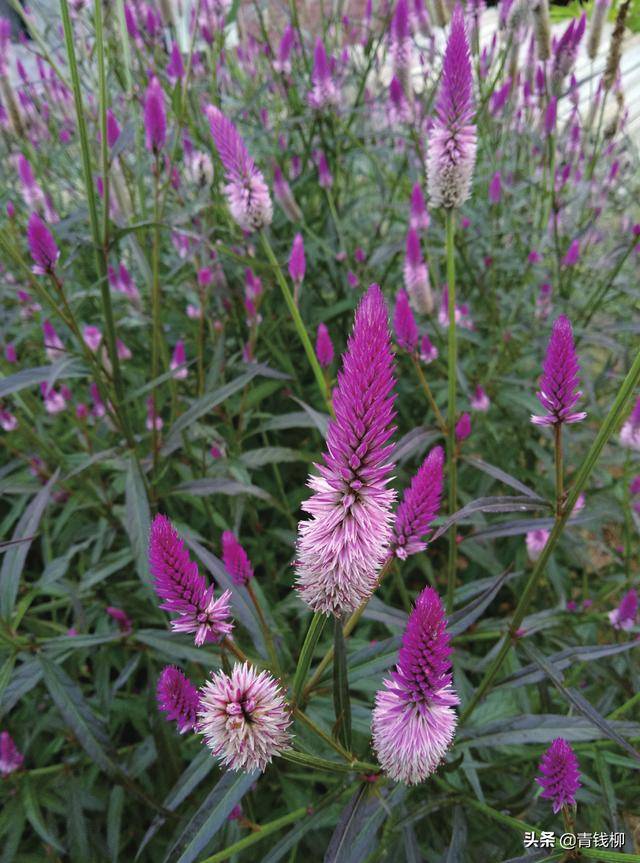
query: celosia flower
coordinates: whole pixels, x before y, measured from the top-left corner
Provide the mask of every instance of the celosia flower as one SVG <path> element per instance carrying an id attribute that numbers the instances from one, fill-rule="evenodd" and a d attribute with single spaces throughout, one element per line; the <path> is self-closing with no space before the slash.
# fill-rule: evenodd
<path id="1" fill-rule="evenodd" d="M 162 417 L 158 414 L 153 396 L 149 396 L 146 401 L 147 413 L 145 422 L 145 426 L 148 431 L 154 430 L 159 431 L 163 428 L 164 424 Z"/>
<path id="2" fill-rule="evenodd" d="M 302 221 L 302 213 L 293 195 L 290 185 L 283 175 L 280 167 L 276 164 L 274 167 L 274 195 L 289 220 L 295 223 Z"/>
<path id="3" fill-rule="evenodd" d="M 317 358 L 319 363 L 322 368 L 328 368 L 333 361 L 334 355 L 334 348 L 327 328 L 324 323 L 320 323 L 317 328 L 316 343 L 315 349 Z"/>
<path id="4" fill-rule="evenodd" d="M 409 14 L 407 0 L 397 0 L 390 28 L 390 51 L 392 59 L 394 74 L 406 96 L 410 95 L 410 77 L 412 62 L 412 46 L 409 23 Z"/>
<path id="5" fill-rule="evenodd" d="M 321 149 L 315 152 L 315 159 L 318 171 L 318 183 L 321 188 L 331 188 L 333 184 L 333 177 L 330 170 L 325 154 Z"/>
<path id="6" fill-rule="evenodd" d="M 429 196 L 433 205 L 448 208 L 458 207 L 469 198 L 476 153 L 476 129 L 472 122 L 474 110 L 472 71 L 462 9 L 458 3 L 452 15 L 451 28 L 444 57 L 442 75 L 436 110 L 436 118 L 429 142 L 427 168 Z"/>
<path id="7" fill-rule="evenodd" d="M 526 533 L 525 541 L 529 559 L 533 562 L 537 561 L 548 540 L 549 535 L 549 531 L 545 529 L 536 529 Z"/>
<path id="8" fill-rule="evenodd" d="M 273 758 L 289 748 L 291 736 L 288 730 L 291 721 L 283 693 L 277 680 L 266 671 L 259 673 L 249 663 L 235 665 L 230 676 L 222 672 L 213 673 L 211 679 L 200 689 L 199 730 L 204 736 L 206 744 L 225 766 L 235 771 L 250 772 L 256 770 L 264 771 Z"/>
<path id="9" fill-rule="evenodd" d="M 291 65 L 290 56 L 294 41 L 295 34 L 292 26 L 288 24 L 283 33 L 279 44 L 277 56 L 273 63 L 274 69 L 282 74 L 287 75 L 291 73 Z"/>
<path id="10" fill-rule="evenodd" d="M 420 183 L 415 183 L 412 188 L 410 203 L 410 211 L 409 226 L 416 231 L 427 230 L 430 224 L 430 219 L 428 211 L 427 211 Z"/>
<path id="11" fill-rule="evenodd" d="M 124 634 L 129 634 L 132 630 L 132 622 L 129 616 L 123 609 L 117 607 L 109 606 L 105 609 L 110 617 L 115 620 L 118 625 L 119 630 Z"/>
<path id="12" fill-rule="evenodd" d="M 306 262 L 303 237 L 300 233 L 297 233 L 294 238 L 290 255 L 288 268 L 290 277 L 294 283 L 301 284 L 304 279 L 306 270 Z"/>
<path id="13" fill-rule="evenodd" d="M 464 412 L 460 417 L 455 427 L 455 438 L 458 443 L 462 442 L 470 436 L 472 431 L 471 424 L 471 419 L 469 413 Z"/>
<path id="14" fill-rule="evenodd" d="M 441 447 L 435 447 L 427 456 L 405 492 L 404 497 L 397 510 L 392 544 L 395 555 L 402 560 L 409 556 L 423 551 L 428 545 L 422 538 L 427 534 L 430 525 L 438 513 L 442 491 L 443 479 L 443 465 L 444 455 Z"/>
<path id="15" fill-rule="evenodd" d="M 410 306 L 407 292 L 403 290 L 399 290 L 396 295 L 393 323 L 397 343 L 400 348 L 410 353 L 415 351 L 418 341 L 419 335 L 417 325 Z"/>
<path id="16" fill-rule="evenodd" d="M 19 751 L 10 735 L 7 731 L 3 731 L 0 735 L 0 776 L 5 777 L 20 769 L 24 761 L 24 756 Z"/>
<path id="17" fill-rule="evenodd" d="M 144 101 L 144 123 L 146 148 L 157 155 L 164 146 L 166 139 L 166 117 L 163 90 L 157 78 L 153 76 L 146 90 Z"/>
<path id="18" fill-rule="evenodd" d="M 411 122 L 412 114 L 411 107 L 407 99 L 401 83 L 398 78 L 394 75 L 390 83 L 389 90 L 389 120 L 391 124 Z"/>
<path id="19" fill-rule="evenodd" d="M 579 20 L 572 19 L 560 38 L 554 46 L 554 55 L 551 73 L 551 82 L 554 93 L 559 94 L 564 80 L 571 72 L 574 66 L 580 42 L 586 28 L 586 15 L 583 13 Z"/>
<path id="20" fill-rule="evenodd" d="M 561 738 L 556 738 L 551 744 L 543 756 L 539 766 L 540 776 L 536 778 L 536 782 L 544 789 L 540 797 L 553 801 L 553 813 L 557 813 L 565 806 L 574 806 L 576 793 L 581 784 L 578 761 L 571 747 L 567 741 Z"/>
<path id="21" fill-rule="evenodd" d="M 382 768 L 393 780 L 416 785 L 436 770 L 453 739 L 457 718 L 452 707 L 460 702 L 452 685 L 449 637 L 446 631 L 446 621 L 440 597 L 433 588 L 427 586 L 419 596 L 406 626 L 396 668 L 377 695 L 372 720 L 373 745 Z"/>
<path id="22" fill-rule="evenodd" d="M 156 515 L 151 527 L 149 546 L 149 560 L 150 570 L 155 580 L 155 588 L 158 595 L 164 602 L 160 607 L 167 611 L 179 613 L 179 617 L 170 622 L 174 631 L 195 633 L 195 642 L 198 647 L 210 640 L 218 641 L 230 634 L 233 627 L 229 604 L 231 593 L 227 590 L 216 600 L 213 594 L 213 586 L 207 587 L 204 577 L 199 574 L 197 564 L 191 560 L 183 541 L 166 516 Z"/>
<path id="23" fill-rule="evenodd" d="M 107 143 L 109 148 L 113 148 L 119 137 L 121 132 L 117 119 L 110 108 L 107 110 L 106 123 Z"/>
<path id="24" fill-rule="evenodd" d="M 224 531 L 222 536 L 223 563 L 234 584 L 241 586 L 245 586 L 254 575 L 253 568 L 250 560 L 244 549 L 235 536 L 231 531 Z"/>
<path id="25" fill-rule="evenodd" d="M 17 160 L 17 169 L 21 187 L 22 196 L 27 207 L 31 209 L 36 208 L 41 209 L 45 203 L 43 191 L 36 181 L 33 172 L 30 162 L 20 153 Z"/>
<path id="26" fill-rule="evenodd" d="M 412 305 L 419 314 L 430 314 L 433 310 L 434 302 L 429 279 L 428 269 L 423 259 L 418 231 L 414 228 L 410 228 L 407 234 L 406 243 L 406 252 L 403 269 L 404 283 Z"/>
<path id="27" fill-rule="evenodd" d="M 472 410 L 479 412 L 488 412 L 490 405 L 490 400 L 486 392 L 482 386 L 478 385 L 475 389 L 474 394 L 470 401 Z"/>
<path id="28" fill-rule="evenodd" d="M 198 691 L 188 678 L 177 668 L 170 666 L 166 666 L 158 679 L 156 694 L 159 710 L 165 713 L 167 721 L 176 721 L 180 735 L 195 728 L 197 724 L 197 717 L 200 701 Z"/>
<path id="29" fill-rule="evenodd" d="M 188 375 L 188 370 L 186 366 L 186 354 L 183 340 L 177 340 L 170 363 L 170 370 L 173 371 L 173 377 L 176 379 L 186 379 Z"/>
<path id="30" fill-rule="evenodd" d="M 30 252 L 34 262 L 33 272 L 37 274 L 45 274 L 53 272 L 60 253 L 52 235 L 37 212 L 32 212 L 29 218 L 27 232 L 27 240 Z"/>
<path id="31" fill-rule="evenodd" d="M 496 205 L 500 203 L 502 192 L 501 175 L 500 171 L 496 171 L 491 180 L 489 186 L 488 195 L 490 204 Z"/>
<path id="32" fill-rule="evenodd" d="M 16 349 L 14 343 L 7 343 L 4 352 L 6 361 L 11 364 L 17 363 L 18 358 Z"/>
<path id="33" fill-rule="evenodd" d="M 120 339 L 116 339 L 116 345 L 117 353 L 119 360 L 124 361 L 131 359 L 132 355 L 130 350 Z"/>
<path id="34" fill-rule="evenodd" d="M 640 451 L 640 398 L 638 398 L 629 418 L 623 425 L 620 432 L 619 440 L 621 445 L 633 450 Z"/>
<path id="35" fill-rule="evenodd" d="M 102 334 L 98 327 L 90 325 L 86 325 L 83 330 L 83 339 L 88 348 L 93 352 L 96 352 L 99 348 L 102 341 Z"/>
<path id="36" fill-rule="evenodd" d="M 388 442 L 394 430 L 392 357 L 386 305 L 379 287 L 373 284 L 359 304 L 333 398 L 336 419 L 329 423 L 324 464 L 316 465 L 320 475 L 310 477 L 308 484 L 315 494 L 301 506 L 312 518 L 299 523 L 296 566 L 297 584 L 302 599 L 315 611 L 340 615 L 353 610 L 375 590 L 379 570 L 386 556 L 391 533 L 391 506 L 396 494 L 387 488 L 392 468 L 390 461 L 392 447 Z"/>
<path id="37" fill-rule="evenodd" d="M 431 341 L 427 333 L 422 338 L 420 345 L 420 358 L 425 364 L 429 364 L 437 359 L 439 355 L 438 349 Z"/>
<path id="38" fill-rule="evenodd" d="M 609 620 L 614 628 L 620 630 L 629 630 L 634 626 L 638 613 L 638 595 L 636 589 L 631 589 L 622 597 L 617 608 L 608 613 Z"/>
<path id="39" fill-rule="evenodd" d="M 340 91 L 333 80 L 331 73 L 329 61 L 323 41 L 318 36 L 314 50 L 314 62 L 312 74 L 312 90 L 308 93 L 307 100 L 310 106 L 316 110 L 321 110 L 327 107 L 338 105 L 340 100 Z"/>
<path id="40" fill-rule="evenodd" d="M 184 77 L 184 66 L 180 49 L 176 41 L 173 41 L 170 56 L 170 61 L 167 67 L 167 76 L 173 84 Z"/>
<path id="41" fill-rule="evenodd" d="M 544 283 L 540 285 L 538 295 L 536 298 L 536 317 L 542 320 L 546 320 L 550 314 L 552 309 L 552 286 L 548 283 Z"/>
<path id="42" fill-rule="evenodd" d="M 6 432 L 14 431 L 18 426 L 18 419 L 9 411 L 0 407 L 0 427 Z"/>
<path id="43" fill-rule="evenodd" d="M 62 354 L 65 350 L 64 345 L 57 333 L 54 327 L 49 320 L 45 320 L 42 325 L 45 351 L 49 360 L 53 362 L 60 359 Z"/>
<path id="44" fill-rule="evenodd" d="M 44 401 L 45 409 L 49 414 L 56 414 L 65 410 L 67 406 L 67 402 L 62 392 L 56 391 L 53 387 L 49 386 L 45 381 L 40 384 L 41 393 Z"/>
<path id="45" fill-rule="evenodd" d="M 586 418 L 586 412 L 576 412 L 572 410 L 582 394 L 577 388 L 579 384 L 579 364 L 574 345 L 572 327 L 566 316 L 559 316 L 554 323 L 543 367 L 543 372 L 537 397 L 543 408 L 547 411 L 546 415 L 532 415 L 531 420 L 536 425 L 554 425 L 560 423 L 576 423 Z"/>
<path id="46" fill-rule="evenodd" d="M 263 175 L 256 166 L 234 124 L 215 106 L 209 105 L 206 110 L 212 136 L 226 174 L 227 183 L 225 192 L 232 217 L 242 229 L 251 232 L 270 224 L 272 217 L 272 204 L 268 188 Z"/>
<path id="47" fill-rule="evenodd" d="M 571 243 L 562 261 L 562 266 L 573 266 L 578 263 L 580 254 L 580 245 L 578 240 L 574 239 Z"/>

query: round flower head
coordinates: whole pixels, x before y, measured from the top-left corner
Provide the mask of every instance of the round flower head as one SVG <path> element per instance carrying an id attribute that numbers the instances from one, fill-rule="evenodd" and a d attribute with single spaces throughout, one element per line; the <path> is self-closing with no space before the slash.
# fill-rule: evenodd
<path id="1" fill-rule="evenodd" d="M 558 812 L 565 806 L 575 806 L 575 795 L 581 784 L 578 763 L 576 756 L 568 742 L 561 738 L 557 738 L 551 744 L 542 757 L 539 767 L 540 775 L 535 781 L 543 788 L 541 797 L 552 801 L 554 814 Z"/>
<path id="2" fill-rule="evenodd" d="M 300 522 L 298 528 L 296 583 L 302 599 L 315 611 L 340 615 L 352 611 L 374 591 L 380 568 L 387 554 L 392 519 L 391 506 L 396 493 L 387 488 L 392 468 L 390 437 L 393 432 L 393 366 L 386 306 L 379 286 L 372 285 L 358 307 L 333 398 L 335 418 L 329 425 L 324 463 L 315 466 L 320 474 L 311 476 L 308 483 L 314 494 L 301 506 L 312 518 Z"/>
<path id="3" fill-rule="evenodd" d="M 437 768 L 453 739 L 456 723 L 453 707 L 460 702 L 452 686 L 449 637 L 446 631 L 446 621 L 440 597 L 433 588 L 427 587 L 419 596 L 407 623 L 396 668 L 377 695 L 372 720 L 373 745 L 384 772 L 396 781 L 412 784 L 422 782 Z"/>
<path id="4" fill-rule="evenodd" d="M 283 693 L 277 680 L 266 671 L 258 673 L 249 663 L 235 665 L 230 676 L 222 672 L 213 673 L 211 680 L 204 684 L 200 691 L 199 729 L 212 752 L 227 767 L 236 771 L 250 772 L 256 770 L 264 771 L 272 758 L 290 747 L 290 734 L 288 730 L 291 721 Z"/>
<path id="5" fill-rule="evenodd" d="M 173 721 L 177 723 L 178 731 L 182 734 L 195 728 L 197 721 L 197 713 L 199 705 L 199 696 L 197 690 L 186 676 L 177 668 L 167 665 L 163 670 L 158 680 L 156 694 L 159 709 L 166 714 L 167 721 Z"/>

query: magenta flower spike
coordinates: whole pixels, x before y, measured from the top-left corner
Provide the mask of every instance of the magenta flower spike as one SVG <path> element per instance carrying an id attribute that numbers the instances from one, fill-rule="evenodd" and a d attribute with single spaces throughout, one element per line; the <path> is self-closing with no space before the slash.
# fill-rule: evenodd
<path id="1" fill-rule="evenodd" d="M 204 577 L 199 574 L 197 564 L 191 560 L 183 541 L 167 517 L 157 514 L 151 526 L 149 546 L 149 567 L 155 581 L 156 592 L 163 601 L 161 608 L 167 611 L 178 613 L 179 617 L 171 622 L 173 631 L 195 633 L 195 645 L 200 646 L 208 641 L 219 641 L 230 634 L 233 627 L 229 603 L 232 594 L 227 590 L 219 598 L 214 599 L 213 586 L 207 587 Z"/>
<path id="2" fill-rule="evenodd" d="M 425 333 L 421 340 L 419 353 L 421 361 L 427 364 L 429 364 L 437 359 L 439 355 L 438 349 L 431 341 L 428 334 Z"/>
<path id="3" fill-rule="evenodd" d="M 444 453 L 441 447 L 435 447 L 427 456 L 405 492 L 404 497 L 397 510 L 394 530 L 393 547 L 395 555 L 401 560 L 426 549 L 427 544 L 424 540 L 430 525 L 438 513 L 442 494 Z"/>
<path id="4" fill-rule="evenodd" d="M 469 49 L 461 5 L 457 4 L 453 13 L 450 32 L 444 56 L 442 76 L 436 109 L 436 118 L 429 142 L 427 169 L 429 197 L 433 205 L 448 208 L 458 207 L 469 198 L 477 148 L 476 127 L 472 123 L 474 111 L 473 83 Z"/>
<path id="5" fill-rule="evenodd" d="M 40 275 L 53 273 L 59 256 L 59 250 L 51 233 L 42 220 L 37 212 L 32 212 L 29 218 L 27 230 L 27 240 L 30 252 L 34 263 L 33 272 Z"/>
<path id="6" fill-rule="evenodd" d="M 414 309 L 421 314 L 429 314 L 433 311 L 434 303 L 429 277 L 428 269 L 423 259 L 419 235 L 417 229 L 410 227 L 406 239 L 406 251 L 403 269 L 404 285 Z"/>
<path id="7" fill-rule="evenodd" d="M 224 531 L 222 535 L 222 549 L 223 553 L 222 558 L 226 569 L 234 584 L 241 586 L 246 586 L 254 574 L 253 568 L 249 558 L 244 549 L 235 536 L 231 531 Z"/>
<path id="8" fill-rule="evenodd" d="M 398 346 L 409 353 L 413 353 L 417 347 L 419 336 L 418 328 L 412 311 L 409 302 L 409 298 L 406 290 L 399 290 L 396 295 L 393 322 L 396 339 Z"/>
<path id="9" fill-rule="evenodd" d="M 499 204 L 502 196 L 502 189 L 501 174 L 498 170 L 493 176 L 490 182 L 488 192 L 489 202 L 493 205 Z"/>
<path id="10" fill-rule="evenodd" d="M 8 731 L 3 731 L 0 735 L 0 776 L 5 777 L 18 770 L 22 767 L 24 760 L 24 756 L 19 751 L 10 735 Z"/>
<path id="11" fill-rule="evenodd" d="M 535 781 L 543 788 L 541 797 L 552 801 L 554 813 L 558 813 L 564 806 L 575 806 L 575 795 L 581 784 L 578 761 L 569 743 L 561 738 L 557 738 L 551 744 L 542 757 L 539 767 L 540 775 Z"/>
<path id="12" fill-rule="evenodd" d="M 294 42 L 295 34 L 293 27 L 291 25 L 287 25 L 281 38 L 278 49 L 277 57 L 274 61 L 274 68 L 279 72 L 286 75 L 290 74 L 292 69 L 290 57 Z"/>
<path id="13" fill-rule="evenodd" d="M 557 103 L 558 101 L 556 96 L 551 96 L 548 103 L 545 111 L 544 124 L 544 128 L 545 136 L 550 136 L 555 131 L 557 116 Z"/>
<path id="14" fill-rule="evenodd" d="M 166 666 L 161 673 L 157 683 L 156 696 L 159 710 L 166 714 L 166 721 L 176 721 L 179 733 L 183 734 L 196 728 L 200 700 L 198 691 L 188 678 L 178 668 L 171 666 Z"/>
<path id="15" fill-rule="evenodd" d="M 121 133 L 121 130 L 116 117 L 111 108 L 107 109 L 106 125 L 107 143 L 110 150 L 115 145 Z"/>
<path id="16" fill-rule="evenodd" d="M 532 415 L 531 420 L 536 425 L 555 425 L 561 423 L 576 423 L 586 418 L 586 412 L 574 412 L 573 408 L 582 395 L 578 388 L 580 367 L 574 345 L 572 327 L 566 316 L 559 316 L 554 323 L 543 367 L 543 373 L 537 398 L 547 413 L 543 415 Z"/>
<path id="17" fill-rule="evenodd" d="M 440 598 L 433 588 L 427 587 L 420 594 L 407 622 L 396 667 L 377 694 L 372 720 L 373 745 L 380 764 L 386 774 L 396 781 L 411 785 L 422 782 L 436 770 L 453 739 L 456 725 L 456 717 L 453 707 L 460 702 L 452 684 L 449 636 L 446 630 L 446 619 Z"/>
<path id="18" fill-rule="evenodd" d="M 221 161 L 226 173 L 227 184 L 225 188 L 225 192 L 232 217 L 243 230 L 252 232 L 270 224 L 272 217 L 272 204 L 268 188 L 263 175 L 256 166 L 234 124 L 215 106 L 209 105 L 206 110 L 212 136 Z"/>
<path id="19" fill-rule="evenodd" d="M 640 451 L 640 396 L 636 402 L 634 407 L 628 419 L 623 425 L 620 432 L 619 441 L 622 446 L 633 450 Z"/>
<path id="20" fill-rule="evenodd" d="M 474 391 L 474 393 L 470 401 L 472 410 L 483 413 L 488 411 L 491 403 L 489 397 L 484 389 L 481 385 L 477 385 Z"/>
<path id="21" fill-rule="evenodd" d="M 415 183 L 412 188 L 410 203 L 410 215 L 409 224 L 410 228 L 417 232 L 425 231 L 429 228 L 430 222 L 429 214 L 426 208 L 425 201 L 420 183 Z"/>
<path id="22" fill-rule="evenodd" d="M 105 610 L 110 617 L 115 620 L 121 633 L 128 634 L 132 631 L 133 625 L 130 617 L 123 609 L 113 606 L 107 606 Z"/>
<path id="23" fill-rule="evenodd" d="M 394 75 L 400 83 L 404 92 L 408 96 L 410 92 L 410 77 L 412 61 L 412 46 L 409 19 L 409 12 L 407 0 L 397 0 L 391 23 L 390 34 L 390 47 L 393 65 Z"/>
<path id="24" fill-rule="evenodd" d="M 224 766 L 234 771 L 249 772 L 256 770 L 264 771 L 273 758 L 290 747 L 291 736 L 288 729 L 291 721 L 283 692 L 277 680 L 266 671 L 259 672 L 246 663 L 235 665 L 230 675 L 220 671 L 212 673 L 211 679 L 200 689 L 199 730 L 204 736 L 207 745 Z"/>
<path id="25" fill-rule="evenodd" d="M 300 233 L 297 233 L 294 238 L 290 255 L 288 268 L 290 277 L 294 283 L 301 284 L 304 279 L 306 270 L 306 262 L 303 237 Z"/>
<path id="26" fill-rule="evenodd" d="M 166 139 L 166 117 L 163 90 L 157 78 L 153 76 L 147 88 L 144 99 L 144 120 L 146 148 L 157 155 L 164 146 Z"/>
<path id="27" fill-rule="evenodd" d="M 629 630 L 634 626 L 638 615 L 638 595 L 636 589 L 631 589 L 623 595 L 617 608 L 608 613 L 609 621 L 615 629 L 622 630 Z"/>
<path id="28" fill-rule="evenodd" d="M 322 368 L 328 368 L 334 360 L 334 348 L 327 328 L 324 323 L 320 323 L 317 330 L 315 351 L 319 363 Z"/>
<path id="29" fill-rule="evenodd" d="M 311 108 L 320 111 L 328 107 L 336 107 L 340 101 L 340 91 L 333 80 L 329 61 L 323 41 L 319 36 L 315 42 L 314 55 L 314 62 L 312 74 L 312 88 L 307 97 L 308 104 Z"/>
<path id="30" fill-rule="evenodd" d="M 307 483 L 314 493 L 301 507 L 312 517 L 298 524 L 296 584 L 302 599 L 315 611 L 340 616 L 357 608 L 375 589 L 379 570 L 388 553 L 392 519 L 391 507 L 396 493 L 387 488 L 390 479 L 392 446 L 388 442 L 394 430 L 393 362 L 386 304 L 379 286 L 372 284 L 358 307 L 333 398 L 335 418 L 329 425 L 323 464 L 316 465 L 319 475 L 311 476 Z"/>
<path id="31" fill-rule="evenodd" d="M 562 261 L 562 266 L 574 266 L 578 263 L 580 255 L 580 245 L 578 239 L 574 239 L 571 243 Z"/>
<path id="32" fill-rule="evenodd" d="M 457 442 L 460 443 L 465 440 L 470 436 L 472 431 L 470 414 L 468 412 L 464 412 L 460 417 L 455 427 L 455 437 Z"/>
<path id="33" fill-rule="evenodd" d="M 180 49 L 176 41 L 173 41 L 170 56 L 170 60 L 167 69 L 167 75 L 173 84 L 184 77 L 184 66 Z"/>

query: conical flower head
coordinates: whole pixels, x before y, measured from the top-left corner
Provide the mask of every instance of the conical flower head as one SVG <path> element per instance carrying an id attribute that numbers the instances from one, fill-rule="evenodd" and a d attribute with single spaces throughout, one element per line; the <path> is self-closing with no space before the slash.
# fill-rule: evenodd
<path id="1" fill-rule="evenodd" d="M 426 457 L 405 493 L 396 513 L 393 545 L 396 556 L 402 559 L 422 551 L 428 546 L 423 539 L 439 510 L 443 484 L 443 469 L 444 455 L 441 447 L 435 447 Z"/>
<path id="2" fill-rule="evenodd" d="M 230 676 L 222 672 L 213 673 L 211 679 L 200 689 L 199 731 L 204 734 L 206 744 L 225 766 L 235 771 L 250 772 L 254 770 L 264 771 L 274 756 L 289 748 L 291 736 L 288 730 L 291 721 L 283 693 L 277 680 L 266 671 L 259 673 L 250 664 L 235 665 Z"/>
<path id="3" fill-rule="evenodd" d="M 428 189 L 431 202 L 435 205 L 447 208 L 458 207 L 469 197 L 477 147 L 476 128 L 472 123 L 474 109 L 473 86 L 470 56 L 462 9 L 458 3 L 453 13 L 450 32 L 443 63 L 442 77 L 436 109 L 436 120 L 431 135 L 427 160 Z"/>
<path id="4" fill-rule="evenodd" d="M 553 425 L 561 423 L 574 423 L 586 418 L 586 412 L 573 412 L 573 408 L 583 394 L 578 390 L 579 382 L 579 364 L 574 345 L 572 327 L 566 316 L 559 316 L 554 323 L 543 367 L 543 372 L 537 397 L 547 414 L 540 416 L 532 416 L 531 421 L 538 425 Z"/>
<path id="5" fill-rule="evenodd" d="M 181 734 L 194 729 L 197 723 L 197 714 L 199 706 L 199 696 L 198 691 L 188 678 L 177 668 L 167 665 L 163 670 L 158 680 L 156 694 L 159 709 L 166 714 L 167 721 L 175 721 Z"/>
<path id="6" fill-rule="evenodd" d="M 5 777 L 18 770 L 22 767 L 24 760 L 24 756 L 19 751 L 10 735 L 7 731 L 3 731 L 0 735 L 0 776 Z"/>
<path id="7" fill-rule="evenodd" d="M 242 586 L 247 584 L 254 574 L 252 565 L 248 556 L 244 549 L 235 536 L 232 531 L 224 531 L 222 537 L 223 560 L 225 567 L 233 582 L 238 586 Z"/>
<path id="8" fill-rule="evenodd" d="M 145 140 L 147 149 L 157 154 L 164 146 L 166 139 L 166 113 L 162 88 L 157 78 L 153 77 L 146 90 L 144 101 L 144 114 Z"/>
<path id="9" fill-rule="evenodd" d="M 256 166 L 234 124 L 215 106 L 209 105 L 206 110 L 212 136 L 226 174 L 227 183 L 225 192 L 232 217 L 243 230 L 251 232 L 270 224 L 272 217 L 272 204 L 268 188 L 263 175 Z"/>
<path id="10" fill-rule="evenodd" d="M 51 273 L 54 269 L 60 253 L 52 235 L 37 212 L 32 212 L 29 218 L 27 232 L 27 240 L 30 252 L 34 262 L 33 272 L 39 274 Z"/>
<path id="11" fill-rule="evenodd" d="M 312 88 L 307 97 L 310 107 L 316 110 L 338 105 L 340 101 L 340 91 L 332 77 L 330 63 L 323 40 L 319 36 L 315 42 L 314 55 L 314 62 L 312 74 Z"/>
<path id="12" fill-rule="evenodd" d="M 539 767 L 540 775 L 535 781 L 543 788 L 541 797 L 552 801 L 554 814 L 558 812 L 565 806 L 575 805 L 575 795 L 581 784 L 580 779 L 578 760 L 569 743 L 561 738 L 557 738 L 551 744 L 542 757 Z"/>
<path id="13" fill-rule="evenodd" d="M 199 574 L 197 564 L 191 560 L 183 541 L 167 517 L 157 514 L 151 526 L 149 546 L 149 564 L 151 573 L 154 577 L 156 593 L 164 602 L 160 607 L 167 611 L 179 613 L 179 617 L 170 622 L 174 631 L 195 633 L 195 645 L 200 646 L 207 641 L 219 641 L 230 633 L 233 627 L 229 604 L 231 593 L 227 590 L 216 600 L 213 594 L 213 586 L 207 587 L 204 577 Z"/>
<path id="14" fill-rule="evenodd" d="M 413 227 L 407 232 L 406 245 L 406 252 L 403 269 L 404 283 L 412 306 L 418 313 L 429 314 L 433 311 L 434 303 L 429 277 L 428 269 L 423 259 L 419 236 L 417 230 Z"/>
<path id="15" fill-rule="evenodd" d="M 609 620 L 614 628 L 620 630 L 630 630 L 635 624 L 638 613 L 638 594 L 635 589 L 631 589 L 624 594 L 620 601 L 619 606 L 608 614 Z"/>
<path id="16" fill-rule="evenodd" d="M 446 620 L 439 596 L 433 588 L 427 587 L 419 596 L 407 623 L 396 668 L 377 695 L 372 721 L 373 745 L 382 768 L 393 779 L 410 785 L 424 781 L 437 767 L 454 737 L 456 717 L 453 707 L 460 702 L 452 686 L 449 637 L 446 631 Z"/>
<path id="17" fill-rule="evenodd" d="M 430 218 L 426 206 L 420 183 L 415 183 L 412 189 L 410 201 L 410 228 L 416 231 L 427 230 L 430 223 Z"/>
<path id="18" fill-rule="evenodd" d="M 397 292 L 393 320 L 396 339 L 399 347 L 410 353 L 414 352 L 418 342 L 419 334 L 417 325 L 409 303 L 409 298 L 406 291 L 402 290 Z"/>
<path id="19" fill-rule="evenodd" d="M 333 398 L 335 418 L 329 425 L 324 463 L 316 466 L 319 475 L 310 477 L 308 484 L 314 493 L 301 507 L 312 517 L 298 524 L 296 583 L 302 599 L 315 611 L 340 615 L 352 611 L 374 591 L 380 567 L 386 556 L 391 533 L 391 506 L 396 493 L 387 488 L 392 468 L 390 461 L 392 447 L 388 442 L 393 432 L 393 364 L 386 306 L 379 287 L 372 284 L 358 307 Z"/>
<path id="20" fill-rule="evenodd" d="M 322 368 L 328 368 L 333 361 L 334 355 L 334 349 L 328 329 L 324 323 L 319 323 L 317 331 L 315 351 L 319 363 Z"/>

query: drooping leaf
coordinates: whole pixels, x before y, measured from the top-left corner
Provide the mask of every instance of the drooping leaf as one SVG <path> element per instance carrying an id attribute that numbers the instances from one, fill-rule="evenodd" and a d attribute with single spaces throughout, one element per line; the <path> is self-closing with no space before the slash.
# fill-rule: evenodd
<path id="1" fill-rule="evenodd" d="M 148 563 L 148 549 L 150 525 L 150 513 L 149 504 L 145 487 L 137 465 L 133 457 L 130 457 L 127 470 L 125 486 L 125 528 L 128 534 L 136 566 L 136 571 L 141 581 L 146 585 L 151 585 Z"/>

